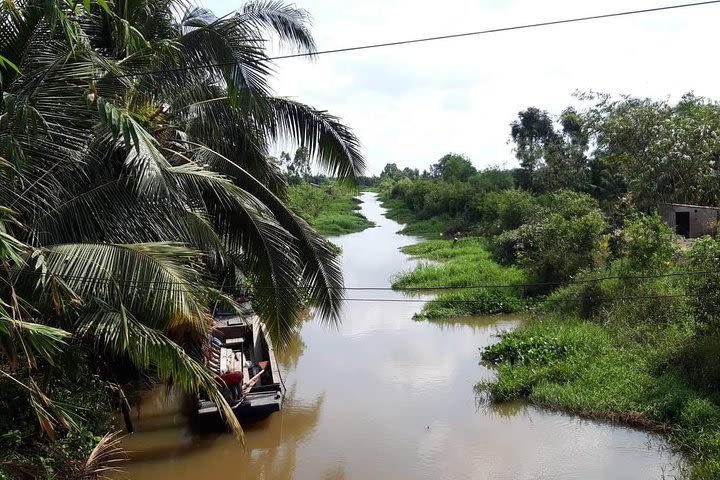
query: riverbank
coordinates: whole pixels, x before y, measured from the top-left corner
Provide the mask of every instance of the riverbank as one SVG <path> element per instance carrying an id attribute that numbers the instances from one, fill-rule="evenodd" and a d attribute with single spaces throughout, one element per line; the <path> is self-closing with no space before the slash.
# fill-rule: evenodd
<path id="1" fill-rule="evenodd" d="M 684 453 L 689 461 L 689 479 L 720 479 L 720 416 L 718 384 L 720 364 L 713 355 L 717 341 L 698 336 L 701 307 L 689 300 L 694 291 L 714 292 L 711 280 L 694 280 L 705 284 L 694 286 L 681 276 L 661 277 L 673 268 L 681 270 L 702 270 L 703 256 L 716 247 L 712 242 L 694 253 L 677 253 L 671 243 L 643 244 L 644 239 L 664 238 L 662 232 L 654 232 L 654 219 L 627 224 L 628 243 L 620 258 L 601 269 L 582 272 L 574 280 L 584 280 L 595 277 L 649 274 L 651 279 L 618 279 L 572 285 L 557 290 L 548 297 L 524 298 L 522 288 L 463 290 L 441 293 L 422 310 L 421 318 L 436 319 L 456 315 L 488 314 L 522 310 L 532 302 L 535 306 L 533 317 L 483 351 L 484 362 L 497 370 L 497 378 L 479 383 L 476 388 L 494 404 L 523 400 L 544 408 L 662 433 L 676 450 Z M 395 288 L 464 287 L 475 285 L 517 285 L 534 282 L 531 273 L 520 266 L 499 265 L 492 254 L 495 240 L 469 236 L 456 242 L 432 240 L 405 247 L 404 252 L 434 262 L 421 264 L 396 278 Z M 652 278 L 653 273 L 659 273 L 661 278 Z"/>
<path id="2" fill-rule="evenodd" d="M 341 185 L 336 182 L 329 181 L 318 186 L 305 182 L 290 186 L 288 192 L 288 201 L 291 208 L 311 225 L 322 236 L 338 236 L 362 231 L 375 225 L 359 212 L 361 202 L 357 197 L 357 190 Z"/>
<path id="3" fill-rule="evenodd" d="M 502 266 L 492 260 L 485 241 L 477 237 L 459 239 L 456 243 L 451 240 L 434 240 L 403 247 L 402 251 L 407 254 L 431 261 L 418 264 L 415 268 L 396 277 L 392 285 L 395 289 L 412 288 L 443 288 L 456 287 L 460 289 L 450 292 L 441 292 L 432 300 L 426 303 L 416 318 L 436 319 L 465 316 L 488 315 L 519 312 L 525 308 L 526 302 L 522 297 L 521 288 L 506 287 L 498 288 L 472 288 L 479 285 L 519 285 L 527 282 L 526 275 L 519 268 Z"/>
<path id="4" fill-rule="evenodd" d="M 603 419 L 664 433 L 673 447 L 686 454 L 692 468 L 689 478 L 705 480 L 720 478 L 720 411 L 713 396 L 690 384 L 682 366 L 693 334 L 687 329 L 677 325 L 655 325 L 652 329 L 630 324 L 599 325 L 593 322 L 563 315 L 543 315 L 529 321 L 511 333 L 505 334 L 500 342 L 483 350 L 483 359 L 497 368 L 498 379 L 480 383 L 477 390 L 489 393 L 494 403 L 522 399 L 546 408 L 559 409 L 592 418 Z"/>
<path id="5" fill-rule="evenodd" d="M 419 236 L 427 238 L 441 238 L 450 221 L 449 217 L 433 217 L 426 220 L 419 219 L 416 214 L 409 210 L 401 200 L 391 198 L 386 195 L 381 194 L 380 199 L 382 207 L 386 209 L 386 217 L 403 225 L 403 227 L 398 233 L 405 235 Z"/>

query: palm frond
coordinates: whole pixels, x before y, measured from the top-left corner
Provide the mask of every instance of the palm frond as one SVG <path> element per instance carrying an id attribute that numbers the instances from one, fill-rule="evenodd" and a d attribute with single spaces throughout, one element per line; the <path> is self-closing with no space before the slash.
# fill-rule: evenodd
<path id="1" fill-rule="evenodd" d="M 279 97 L 269 98 L 270 107 L 273 115 L 273 121 L 263 126 L 266 130 L 268 137 L 274 140 L 291 140 L 306 147 L 309 152 L 330 175 L 352 181 L 363 174 L 366 167 L 365 160 L 360 150 L 360 145 L 359 141 L 349 128 L 342 124 L 338 118 L 324 111 L 318 110 L 296 101 Z"/>
<path id="2" fill-rule="evenodd" d="M 157 147 L 157 140 L 149 133 L 135 120 L 127 109 L 118 106 L 104 99 L 99 99 L 97 103 L 101 118 L 110 128 L 116 137 L 122 136 L 127 152 L 127 157 L 125 164 L 133 174 L 140 193 L 152 195 L 163 194 L 168 195 L 169 189 L 163 173 L 171 166 Z"/>
<path id="3" fill-rule="evenodd" d="M 284 176 L 277 165 L 268 161 L 268 144 L 263 131 L 258 126 L 256 120 L 240 109 L 233 106 L 227 97 L 210 97 L 196 102 L 190 105 L 185 131 L 192 141 L 206 146 L 239 164 L 276 193 L 283 197 L 287 186 Z M 232 175 L 231 171 L 222 169 L 218 172 L 228 175 Z"/>
<path id="4" fill-rule="evenodd" d="M 256 41 L 244 35 L 233 21 L 226 19 L 207 23 L 197 16 L 192 19 L 193 29 L 178 39 L 185 62 L 206 67 L 198 71 L 185 71 L 180 75 L 191 76 L 196 80 L 198 74 L 205 74 L 205 82 L 221 82 L 227 87 L 227 94 L 233 103 L 251 111 L 262 111 L 265 107 L 265 101 L 271 91 L 266 79 L 273 72 L 270 63 L 263 50 L 256 45 Z M 172 83 L 177 83 L 177 73 Z"/>
<path id="5" fill-rule="evenodd" d="M 267 331 L 276 342 L 284 343 L 296 327 L 303 304 L 297 284 L 302 272 L 293 238 L 286 229 L 281 227 L 267 207 L 247 192 L 237 187 L 227 179 L 193 165 L 171 168 L 173 176 L 184 185 L 186 191 L 195 193 L 192 197 L 202 199 L 202 207 L 224 244 L 230 260 L 252 277 L 255 293 L 254 306 L 265 323 Z"/>
<path id="6" fill-rule="evenodd" d="M 293 243 L 298 250 L 298 257 L 302 274 L 301 287 L 309 297 L 312 304 L 318 308 L 322 319 L 337 324 L 343 301 L 343 277 L 337 254 L 328 241 L 320 236 L 301 218 L 292 212 L 282 200 L 254 176 L 228 158 L 207 148 L 201 148 L 198 156 L 210 164 L 213 169 L 228 172 L 228 177 L 232 179 L 238 187 L 257 198 L 273 215 L 277 222 L 293 236 Z"/>
<path id="7" fill-rule="evenodd" d="M 292 51 L 312 53 L 316 51 L 316 45 L 309 28 L 310 22 L 310 16 L 307 11 L 277 0 L 255 1 L 246 3 L 234 19 L 248 32 L 253 32 L 255 36 L 260 37 L 266 32 L 278 36 L 282 45 Z"/>
<path id="8" fill-rule="evenodd" d="M 19 270 L 14 277 L 19 290 L 25 298 L 34 298 L 38 302 L 44 302 L 46 310 L 59 308 L 68 303 L 64 298 L 71 294 L 78 299 L 69 303 L 88 302 L 97 299 L 114 306 L 123 304 L 154 328 L 179 333 L 185 332 L 197 337 L 204 337 L 208 327 L 206 306 L 204 302 L 207 291 L 199 273 L 201 266 L 195 263 L 198 255 L 196 251 L 178 245 L 165 243 L 123 244 L 100 244 L 81 243 L 77 244 L 61 244 L 44 247 L 41 255 L 36 256 L 28 267 Z M 69 294 L 64 297 L 57 292 L 62 288 Z"/>
<path id="9" fill-rule="evenodd" d="M 45 325 L 10 318 L 0 303 L 0 352 L 4 354 L 11 367 L 17 365 L 18 355 L 21 351 L 31 366 L 36 366 L 35 358 L 39 356 L 52 365 L 56 353 L 57 353 L 67 344 L 66 340 L 70 337 L 69 333 L 63 330 Z"/>
<path id="10" fill-rule="evenodd" d="M 193 359 L 178 345 L 161 332 L 150 327 L 139 321 L 126 309 L 122 306 L 117 310 L 97 303 L 81 320 L 78 326 L 79 334 L 118 355 L 126 356 L 140 369 L 152 372 L 165 382 L 177 386 L 187 393 L 196 394 L 203 391 L 208 395 L 209 399 L 215 402 L 231 428 L 238 437 L 242 439 L 242 430 L 232 410 L 219 390 L 219 386 L 210 371 Z"/>
<path id="11" fill-rule="evenodd" d="M 112 432 L 103 436 L 94 447 L 86 461 L 78 466 L 75 470 L 75 478 L 85 480 L 110 479 L 112 474 L 120 472 L 119 464 L 126 460 L 126 453 L 122 446 L 122 436 L 117 432 Z"/>

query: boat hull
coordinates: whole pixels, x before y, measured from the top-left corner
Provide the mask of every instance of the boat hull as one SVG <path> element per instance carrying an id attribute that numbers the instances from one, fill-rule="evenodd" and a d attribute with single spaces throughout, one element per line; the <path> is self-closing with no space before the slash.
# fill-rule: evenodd
<path id="1" fill-rule="evenodd" d="M 260 387 L 255 391 L 247 395 L 244 401 L 232 406 L 232 410 L 238 420 L 242 423 L 249 423 L 261 420 L 267 417 L 273 413 L 281 410 L 283 397 L 280 385 L 275 384 Z M 227 423 L 214 404 L 209 405 L 200 405 L 192 419 L 192 424 L 195 430 L 204 431 L 221 431 L 229 429 Z"/>

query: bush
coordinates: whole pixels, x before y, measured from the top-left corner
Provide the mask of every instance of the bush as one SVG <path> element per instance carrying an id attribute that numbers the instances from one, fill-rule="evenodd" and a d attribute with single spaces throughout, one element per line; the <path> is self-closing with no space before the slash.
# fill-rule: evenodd
<path id="1" fill-rule="evenodd" d="M 520 242 L 519 230 L 508 230 L 492 238 L 490 244 L 494 259 L 503 265 L 511 265 L 517 262 Z"/>
<path id="2" fill-rule="evenodd" d="M 702 392 L 720 396 L 720 357 L 718 353 L 720 342 L 720 336 L 709 336 L 697 335 L 690 338 L 683 349 L 671 358 L 670 363 L 679 368 L 683 375 L 692 386 Z"/>
<path id="3" fill-rule="evenodd" d="M 623 273 L 628 275 L 637 274 L 656 274 L 668 272 L 672 265 L 672 261 L 677 249 L 674 242 L 675 235 L 672 230 L 658 215 L 645 216 L 632 220 L 627 220 L 621 236 L 621 250 L 623 258 Z"/>
<path id="4" fill-rule="evenodd" d="M 497 290 L 485 289 L 473 290 L 442 294 L 427 304 L 417 318 L 436 319 L 463 316 L 477 316 L 515 313 L 525 309 L 525 302 L 520 298 L 517 289 L 501 289 Z"/>
<path id="5" fill-rule="evenodd" d="M 607 227 L 602 214 L 598 208 L 580 217 L 566 217 L 557 213 L 552 213 L 547 217 L 539 219 L 518 229 L 518 263 L 532 272 L 539 282 L 560 282 L 568 280 L 574 275 L 584 269 L 600 267 L 606 261 L 608 254 L 608 238 L 604 233 Z"/>
<path id="6" fill-rule="evenodd" d="M 597 201 L 589 195 L 568 190 L 560 190 L 555 192 L 537 197 L 534 201 L 542 207 L 542 215 L 545 216 L 552 213 L 556 213 L 567 219 L 583 216 L 599 210 L 599 205 Z"/>
<path id="7" fill-rule="evenodd" d="M 475 190 L 482 192 L 488 192 L 512 189 L 514 186 L 514 176 L 512 171 L 508 170 L 504 170 L 497 168 L 490 168 L 479 172 L 468 179 L 468 181 Z"/>
<path id="8" fill-rule="evenodd" d="M 515 229 L 527 222 L 538 212 L 540 207 L 535 197 L 530 192 L 514 189 L 510 189 L 499 192 L 492 192 L 487 194 L 477 195 L 473 198 L 471 208 L 473 215 L 479 219 L 481 228 L 484 235 L 489 236 L 496 235 L 506 231 Z"/>
<path id="9" fill-rule="evenodd" d="M 709 237 L 704 237 L 697 240 L 689 253 L 689 270 L 707 273 L 690 276 L 688 290 L 692 295 L 691 302 L 695 316 L 703 331 L 714 334 L 720 330 L 720 274 L 716 273 L 720 271 L 720 240 L 716 240 Z"/>

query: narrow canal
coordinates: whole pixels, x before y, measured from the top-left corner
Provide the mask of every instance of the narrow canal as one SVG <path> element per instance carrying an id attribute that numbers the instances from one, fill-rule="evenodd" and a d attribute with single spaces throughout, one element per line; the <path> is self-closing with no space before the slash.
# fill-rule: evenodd
<path id="1" fill-rule="evenodd" d="M 515 317 L 487 317 L 432 323 L 411 320 L 422 304 L 400 301 L 410 297 L 391 291 L 350 291 L 346 296 L 357 299 L 382 299 L 395 301 L 349 301 L 345 307 L 342 324 L 338 329 L 326 328 L 311 320 L 304 324 L 301 334 L 279 358 L 288 393 L 284 410 L 246 429 L 247 451 L 228 435 L 194 436 L 187 428 L 183 417 L 163 392 L 149 396 L 140 408 L 137 433 L 125 439 L 132 458 L 119 478 L 136 480 L 285 479 L 329 480 L 350 479 L 648 479 L 673 478 L 678 460 L 659 437 L 635 430 L 597 423 L 520 404 L 490 407 L 478 404 L 473 387 L 480 380 L 492 377 L 493 372 L 479 365 L 479 348 L 497 340 L 496 333 L 515 327 L 522 319 Z M 396 273 L 412 268 L 414 261 L 399 251 L 400 247 L 420 240 L 396 234 L 402 225 L 386 219 L 374 194 L 362 194 L 363 212 L 378 227 L 332 240 L 343 249 L 343 265 L 347 287 L 388 286 Z"/>

